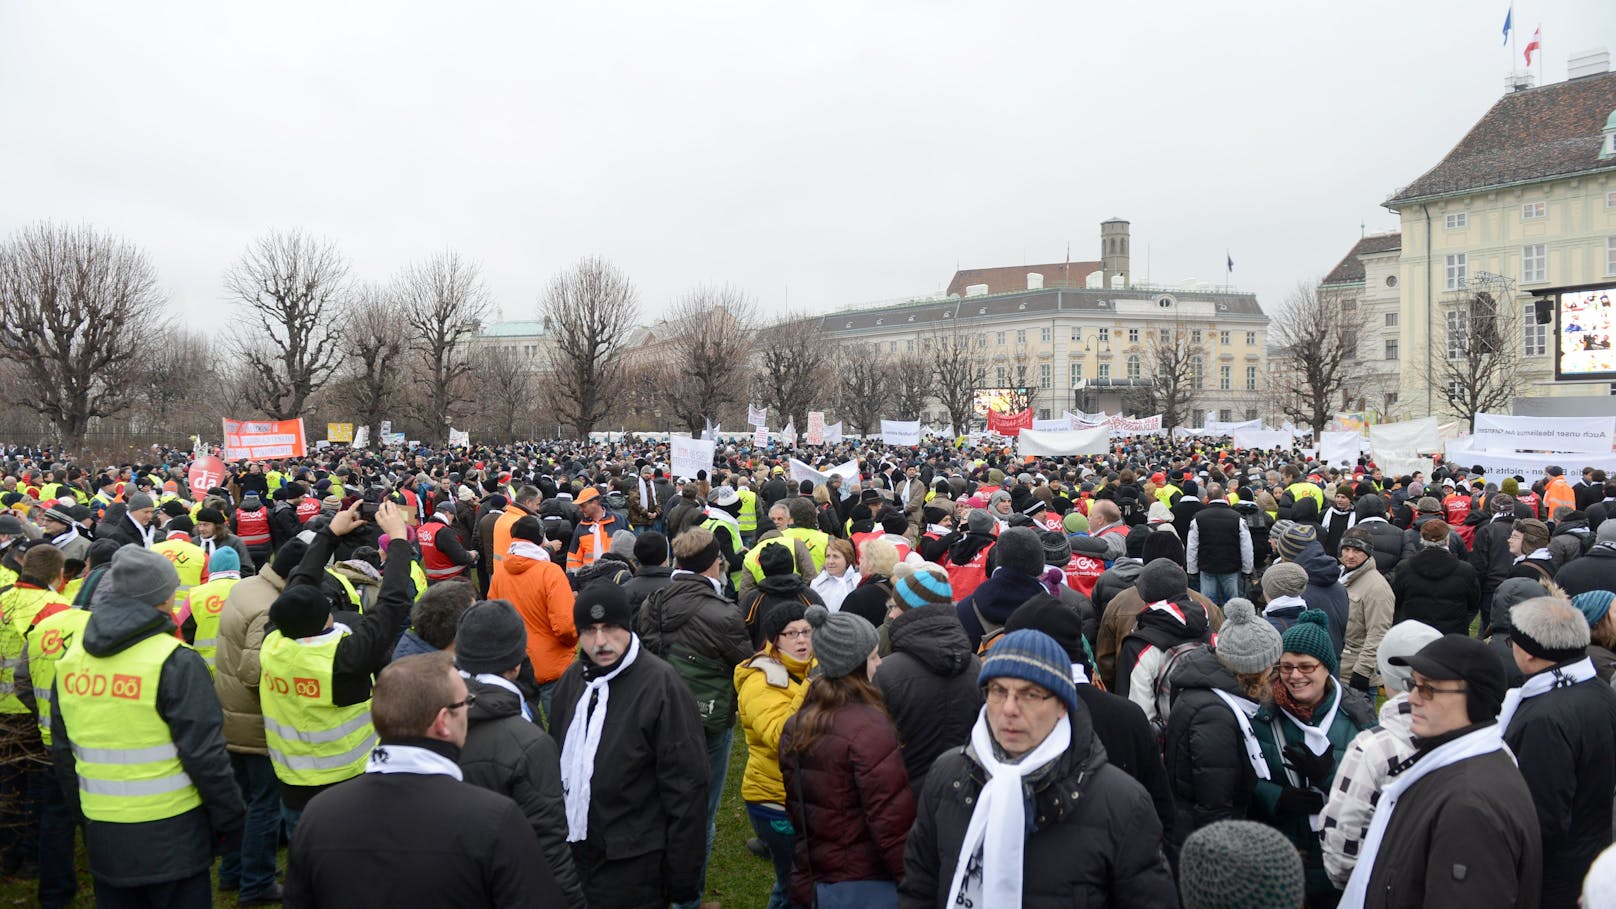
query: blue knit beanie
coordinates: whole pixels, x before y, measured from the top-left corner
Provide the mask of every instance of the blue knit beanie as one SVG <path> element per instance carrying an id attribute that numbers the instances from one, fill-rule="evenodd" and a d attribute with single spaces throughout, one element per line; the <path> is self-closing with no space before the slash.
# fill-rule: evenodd
<path id="1" fill-rule="evenodd" d="M 209 561 L 208 568 L 210 573 L 225 571 L 239 571 L 241 567 L 239 555 L 232 546 L 222 546 L 215 549 Z"/>
<path id="2" fill-rule="evenodd" d="M 1572 600 L 1572 604 L 1582 612 L 1591 628 L 1599 623 L 1610 610 L 1613 600 L 1616 600 L 1616 592 L 1605 590 L 1592 590 L 1576 595 Z"/>
<path id="3" fill-rule="evenodd" d="M 1283 633 L 1282 640 L 1283 652 L 1313 656 L 1325 665 L 1331 676 L 1339 672 L 1339 656 L 1335 651 L 1334 644 L 1328 629 L 1328 615 L 1320 610 L 1309 609 L 1301 613 L 1296 622 Z"/>
<path id="4" fill-rule="evenodd" d="M 1063 701 L 1070 715 L 1078 711 L 1077 694 L 1071 670 L 1071 661 L 1066 652 L 1056 640 L 1044 632 L 1032 629 L 1022 629 L 1005 634 L 989 651 L 983 660 L 978 685 L 985 685 L 990 679 L 1005 677 L 1024 680 L 1041 686 Z"/>

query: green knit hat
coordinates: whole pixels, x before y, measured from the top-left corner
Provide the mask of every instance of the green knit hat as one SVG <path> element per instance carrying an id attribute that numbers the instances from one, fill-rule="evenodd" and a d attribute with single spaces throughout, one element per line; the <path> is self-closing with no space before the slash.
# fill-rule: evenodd
<path id="1" fill-rule="evenodd" d="M 1329 621 L 1326 612 L 1311 609 L 1302 612 L 1295 623 L 1283 633 L 1282 642 L 1283 652 L 1313 656 L 1325 665 L 1331 675 L 1337 675 L 1339 668 L 1339 658 L 1328 628 Z"/>
<path id="2" fill-rule="evenodd" d="M 1265 824 L 1249 821 L 1220 821 L 1198 830 L 1187 838 L 1182 848 L 1180 863 L 1180 888 L 1184 909 L 1301 909 L 1305 895 L 1305 878 L 1300 855 L 1284 834 Z"/>

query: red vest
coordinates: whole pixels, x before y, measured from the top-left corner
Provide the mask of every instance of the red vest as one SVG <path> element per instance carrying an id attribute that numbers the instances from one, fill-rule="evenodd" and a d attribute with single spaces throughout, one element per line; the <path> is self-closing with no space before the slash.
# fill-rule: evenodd
<path id="1" fill-rule="evenodd" d="M 417 538 L 421 549 L 423 565 L 429 584 L 460 576 L 465 570 L 464 566 L 455 563 L 437 548 L 435 538 L 442 532 L 456 532 L 438 520 L 429 520 L 417 528 Z"/>
<path id="2" fill-rule="evenodd" d="M 1443 503 L 1447 523 L 1456 527 L 1463 524 L 1471 511 L 1472 501 L 1470 497 L 1456 494 L 1451 494 L 1445 498 Z"/>
<path id="3" fill-rule="evenodd" d="M 236 532 L 245 546 L 268 546 L 271 542 L 270 528 L 266 510 L 261 508 L 256 510 L 241 509 L 236 512 Z"/>
<path id="4" fill-rule="evenodd" d="M 1527 505 L 1531 510 L 1533 518 L 1540 518 L 1539 509 L 1540 498 L 1535 492 L 1523 491 L 1516 498 L 1518 502 Z"/>
<path id="5" fill-rule="evenodd" d="M 884 531 L 878 529 L 870 532 L 858 533 L 852 534 L 850 539 L 855 555 L 855 565 L 862 554 L 863 543 L 871 540 L 878 539 L 884 536 Z"/>
<path id="6" fill-rule="evenodd" d="M 300 525 L 306 523 L 320 512 L 321 504 L 318 499 L 305 496 L 296 507 L 296 515 Z"/>
<path id="7" fill-rule="evenodd" d="M 946 568 L 956 604 L 970 595 L 986 580 L 986 560 L 994 544 L 990 543 L 982 548 L 969 562 L 963 565 L 949 564 Z"/>
<path id="8" fill-rule="evenodd" d="M 1098 580 L 1105 570 L 1104 561 L 1087 555 L 1074 553 L 1069 561 L 1063 568 L 1068 586 L 1086 596 L 1091 596 Z"/>

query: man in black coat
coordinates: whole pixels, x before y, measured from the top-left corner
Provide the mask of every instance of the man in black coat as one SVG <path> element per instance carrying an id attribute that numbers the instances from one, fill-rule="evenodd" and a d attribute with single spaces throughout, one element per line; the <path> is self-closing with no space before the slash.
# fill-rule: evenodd
<path id="1" fill-rule="evenodd" d="M 911 787 L 918 794 L 932 762 L 944 751 L 965 744 L 982 705 L 982 695 L 976 679 L 981 665 L 951 604 L 945 597 L 923 605 L 907 608 L 886 626 L 892 652 L 882 660 L 874 681 L 897 728 Z M 930 570 L 925 577 L 908 576 L 897 583 L 894 596 L 911 607 L 911 599 L 926 596 L 939 580 Z M 941 578 L 941 588 L 948 587 L 945 575 Z"/>
<path id="2" fill-rule="evenodd" d="M 1492 516 L 1483 520 L 1474 533 L 1470 562 L 1476 569 L 1482 592 L 1480 608 L 1483 615 L 1489 614 L 1492 597 L 1499 584 L 1514 571 L 1515 555 L 1510 551 L 1509 544 L 1515 518 L 1515 499 L 1510 495 L 1500 493 L 1492 495 L 1488 501 Z"/>
<path id="3" fill-rule="evenodd" d="M 109 506 L 95 529 L 96 539 L 112 539 L 121 545 L 137 545 L 148 549 L 152 546 L 156 533 L 152 526 L 155 508 L 152 498 L 144 493 L 136 493 L 129 498 L 127 505 L 117 502 Z"/>
<path id="4" fill-rule="evenodd" d="M 1556 572 L 1555 582 L 1572 596 L 1592 590 L 1616 590 L 1616 522 L 1607 521 L 1601 523 L 1597 532 L 1597 541 L 1586 554 L 1567 563 Z"/>
<path id="5" fill-rule="evenodd" d="M 677 671 L 634 636 L 627 598 L 616 585 L 596 584 L 581 590 L 573 608 L 581 657 L 562 674 L 555 692 L 549 732 L 561 748 L 562 778 L 574 861 L 590 906 L 651 907 L 698 899 L 704 862 L 709 770 L 703 728 L 694 697 Z M 696 583 L 709 583 L 703 576 L 694 576 Z M 598 726 L 592 719 L 604 710 Z"/>
<path id="6" fill-rule="evenodd" d="M 1595 857 L 1611 842 L 1613 796 L 1616 792 L 1616 765 L 1610 758 L 1616 750 L 1616 691 L 1599 679 L 1586 654 L 1590 630 L 1581 610 L 1561 600 L 1544 596 L 1520 603 L 1511 611 L 1513 657 L 1527 680 L 1507 698 L 1499 720 L 1536 806 L 1543 852 L 1541 908 L 1546 909 L 1576 909 L 1582 881 Z"/>
<path id="7" fill-rule="evenodd" d="M 289 848 L 285 890 L 285 905 L 304 907 L 377 907 L 411 905 L 548 907 L 571 904 L 557 882 L 520 808 L 509 797 L 464 783 L 456 761 L 467 738 L 467 711 L 474 699 L 446 652 L 408 656 L 387 666 L 376 681 L 371 716 L 380 740 L 363 775 L 323 792 L 306 807 Z"/>
<path id="8" fill-rule="evenodd" d="M 585 905 L 584 895 L 566 839 L 567 828 L 557 746 L 538 723 L 538 709 L 529 705 L 515 682 L 526 659 L 526 627 L 513 605 L 503 599 L 476 603 L 464 611 L 454 641 L 454 659 L 475 701 L 468 706 L 466 738 L 458 760 L 466 782 L 511 798 L 521 809 L 540 844 L 550 870 L 565 896 L 567 905 Z"/>

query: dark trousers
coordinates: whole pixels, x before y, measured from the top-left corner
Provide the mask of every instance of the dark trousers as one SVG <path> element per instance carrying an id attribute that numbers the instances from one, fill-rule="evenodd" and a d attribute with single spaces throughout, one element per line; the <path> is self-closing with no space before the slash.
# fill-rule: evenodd
<path id="1" fill-rule="evenodd" d="M 47 771 L 38 775 L 40 814 L 39 862 L 40 869 L 38 891 L 40 905 L 46 909 L 58 909 L 71 903 L 77 893 L 77 878 L 74 865 L 76 820 L 54 775 Z"/>
<path id="2" fill-rule="evenodd" d="M 224 855 L 219 868 L 220 887 L 232 884 L 247 898 L 263 895 L 274 888 L 281 826 L 281 809 L 277 779 L 270 759 L 264 755 L 231 752 L 229 756 L 237 783 L 247 807 L 247 812 L 240 850 Z"/>
<path id="3" fill-rule="evenodd" d="M 132 887 L 117 887 L 96 879 L 94 885 L 97 909 L 194 909 L 208 909 L 212 904 L 211 875 L 207 870 L 187 878 L 164 883 Z"/>
<path id="4" fill-rule="evenodd" d="M 662 868 L 663 853 L 659 851 L 617 861 L 607 861 L 583 842 L 571 844 L 575 865 L 581 880 L 587 905 L 631 909 L 666 909 L 668 902 L 663 891 Z"/>
<path id="5" fill-rule="evenodd" d="M 40 739 L 36 721 L 31 714 L 0 714 L 0 863 L 8 873 L 25 866 L 36 865 L 39 859 L 40 817 L 42 784 L 51 773 L 48 756 Z"/>
<path id="6" fill-rule="evenodd" d="M 790 877 L 796 833 L 790 819 L 784 812 L 754 803 L 747 803 L 746 810 L 752 828 L 767 850 L 777 877 L 768 900 L 767 909 L 797 909 L 789 900 Z"/>

